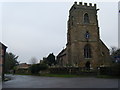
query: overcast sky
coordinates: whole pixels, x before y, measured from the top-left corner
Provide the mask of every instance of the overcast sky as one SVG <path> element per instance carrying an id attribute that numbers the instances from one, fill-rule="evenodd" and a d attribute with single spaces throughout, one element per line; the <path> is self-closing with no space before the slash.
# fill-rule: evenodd
<path id="1" fill-rule="evenodd" d="M 18 2 L 20 3 L 12 2 L 8 2 L 4 3 L 0 3 L 0 21 L 0 29 L 2 33 L 2 37 L 0 37 L 0 40 L 8 47 L 7 51 L 19 56 L 18 61 L 23 62 L 27 62 L 28 64 L 31 57 L 35 57 L 39 60 L 43 58 L 44 57 L 48 56 L 49 53 L 54 53 L 56 56 L 63 48 L 64 47 L 65 48 L 67 40 L 67 23 L 68 19 L 69 11 L 74 2 Z M 98 15 L 99 24 L 100 30 L 100 34 L 101 38 L 103 41 L 107 46 L 109 48 L 113 46 L 117 47 L 118 45 L 118 3 L 116 2 L 97 2 L 97 8 L 99 8 Z"/>

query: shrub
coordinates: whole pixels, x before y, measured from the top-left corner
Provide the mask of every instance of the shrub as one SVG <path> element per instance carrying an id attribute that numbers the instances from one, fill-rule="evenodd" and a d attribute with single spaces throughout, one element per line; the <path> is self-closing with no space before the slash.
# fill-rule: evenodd
<path id="1" fill-rule="evenodd" d="M 120 76 L 120 63 L 115 63 L 117 64 L 113 64 L 111 68 L 112 74 L 112 75 L 119 76 Z"/>
<path id="2" fill-rule="evenodd" d="M 100 70 L 100 74 L 103 75 L 109 75 L 116 76 L 120 76 L 120 64 L 118 63 L 116 64 L 114 64 L 110 67 L 101 67 Z"/>
<path id="3" fill-rule="evenodd" d="M 48 69 L 48 66 L 45 64 L 35 64 L 33 65 L 29 68 L 32 74 L 38 74 L 39 72 L 39 71 Z"/>

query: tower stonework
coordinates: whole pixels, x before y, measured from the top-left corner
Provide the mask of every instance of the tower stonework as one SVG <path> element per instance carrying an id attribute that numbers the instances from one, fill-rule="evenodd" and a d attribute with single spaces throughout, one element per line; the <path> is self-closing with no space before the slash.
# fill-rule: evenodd
<path id="1" fill-rule="evenodd" d="M 85 65 L 88 61 L 89 62 L 91 67 L 98 67 L 98 66 L 107 64 L 107 63 L 109 59 L 109 50 L 106 46 L 102 41 L 100 38 L 99 33 L 99 29 L 97 15 L 97 11 L 100 9 L 96 9 L 96 4 L 92 5 L 90 2 L 88 6 L 87 3 L 82 4 L 80 1 L 78 5 L 76 1 L 73 6 L 71 8 L 69 12 L 68 26 L 67 37 L 67 41 L 66 48 L 63 50 L 65 54 L 63 56 L 62 53 L 58 55 L 58 60 L 63 60 L 59 62 L 63 62 L 62 65 L 65 66 L 65 65 L 76 66 L 85 67 Z"/>

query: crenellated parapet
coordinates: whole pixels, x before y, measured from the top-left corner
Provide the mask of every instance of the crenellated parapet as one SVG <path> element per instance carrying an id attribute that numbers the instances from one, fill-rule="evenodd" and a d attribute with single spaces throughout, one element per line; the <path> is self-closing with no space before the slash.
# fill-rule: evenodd
<path id="1" fill-rule="evenodd" d="M 71 8 L 70 11 L 77 9 L 81 9 L 79 8 L 84 9 L 94 9 L 98 10 L 96 8 L 96 4 L 92 5 L 92 3 L 87 4 L 89 3 L 85 3 L 79 2 L 80 3 L 74 2 L 74 4 Z"/>

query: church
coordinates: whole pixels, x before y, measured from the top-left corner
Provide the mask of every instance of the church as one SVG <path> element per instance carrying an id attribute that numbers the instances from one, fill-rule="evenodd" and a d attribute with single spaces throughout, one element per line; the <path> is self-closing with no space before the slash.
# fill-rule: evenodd
<path id="1" fill-rule="evenodd" d="M 89 5 L 86 3 L 79 2 L 79 4 L 76 2 L 74 2 L 74 3 L 70 10 L 69 11 L 68 27 L 67 34 L 67 41 L 66 48 L 61 51 L 57 56 L 57 61 L 59 66 L 72 66 L 85 67 L 86 63 L 90 63 L 90 67 L 93 68 L 99 67 L 99 66 L 103 65 L 107 65 L 110 59 L 109 50 L 107 47 L 100 38 L 99 31 L 99 27 L 98 22 L 97 13 L 99 9 L 97 9 L 96 4 L 92 5 L 92 3 L 89 3 Z"/>

